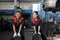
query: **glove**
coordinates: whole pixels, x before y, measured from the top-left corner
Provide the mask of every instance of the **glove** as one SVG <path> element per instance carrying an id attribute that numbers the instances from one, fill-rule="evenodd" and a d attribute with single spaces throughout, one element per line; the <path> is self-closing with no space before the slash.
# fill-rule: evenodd
<path id="1" fill-rule="evenodd" d="M 39 32 L 37 33 L 41 35 L 41 33 Z"/>
<path id="2" fill-rule="evenodd" d="M 18 33 L 18 36 L 21 37 L 21 35 L 22 34 Z"/>

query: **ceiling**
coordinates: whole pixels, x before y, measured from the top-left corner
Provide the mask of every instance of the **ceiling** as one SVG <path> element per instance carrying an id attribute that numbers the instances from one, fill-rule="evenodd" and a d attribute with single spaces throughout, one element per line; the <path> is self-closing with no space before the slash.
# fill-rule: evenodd
<path id="1" fill-rule="evenodd" d="M 19 1 L 26 2 L 37 2 L 41 0 L 21 0 Z M 14 2 L 14 0 L 0 0 L 0 2 Z"/>
<path id="2" fill-rule="evenodd" d="M 22 2 L 38 2 L 42 0 L 40 0 L 19 0 Z M 14 0 L 0 0 L 0 2 L 14 2 Z M 57 1 L 60 2 L 60 0 Z M 46 1 L 48 0 L 43 0 Z"/>

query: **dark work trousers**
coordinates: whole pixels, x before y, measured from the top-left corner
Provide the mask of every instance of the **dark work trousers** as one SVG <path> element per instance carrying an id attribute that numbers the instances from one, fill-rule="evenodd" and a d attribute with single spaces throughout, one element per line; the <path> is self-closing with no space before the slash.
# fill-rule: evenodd
<path id="1" fill-rule="evenodd" d="M 40 29 L 42 40 L 47 40 L 47 37 L 43 29 L 45 29 L 41 26 L 40 25 Z M 36 32 L 38 32 L 38 26 L 34 26 L 36 27 Z"/>

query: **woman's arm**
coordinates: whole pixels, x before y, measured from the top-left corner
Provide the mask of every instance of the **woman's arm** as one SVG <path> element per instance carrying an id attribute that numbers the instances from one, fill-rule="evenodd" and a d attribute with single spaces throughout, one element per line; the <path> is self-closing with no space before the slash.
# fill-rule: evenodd
<path id="1" fill-rule="evenodd" d="M 34 29 L 35 34 L 36 32 L 36 27 L 34 26 L 33 25 Z"/>
<path id="2" fill-rule="evenodd" d="M 38 26 L 38 32 L 40 32 L 40 26 Z"/>
<path id="3" fill-rule="evenodd" d="M 20 33 L 22 29 L 22 25 L 20 25 L 18 33 L 19 31 Z"/>
<path id="4" fill-rule="evenodd" d="M 16 33 L 16 29 L 14 24 L 13 26 L 13 30 L 15 34 Z"/>

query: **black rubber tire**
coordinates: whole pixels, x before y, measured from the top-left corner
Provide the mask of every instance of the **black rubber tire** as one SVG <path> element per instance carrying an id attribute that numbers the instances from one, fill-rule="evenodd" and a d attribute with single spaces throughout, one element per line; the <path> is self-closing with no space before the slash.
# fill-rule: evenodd
<path id="1" fill-rule="evenodd" d="M 41 35 L 38 34 L 34 34 L 32 38 L 32 40 L 42 40 Z"/>
<path id="2" fill-rule="evenodd" d="M 9 39 L 11 40 L 21 40 L 21 37 L 17 37 L 19 36 Z"/>

